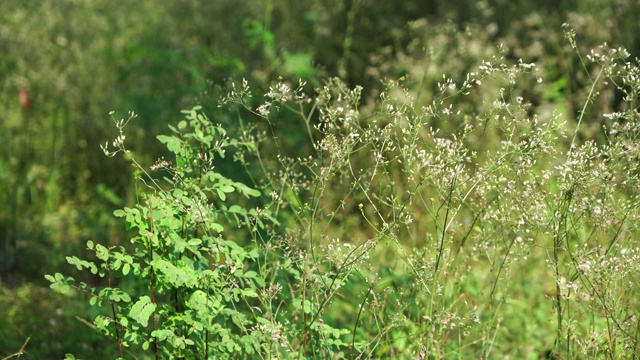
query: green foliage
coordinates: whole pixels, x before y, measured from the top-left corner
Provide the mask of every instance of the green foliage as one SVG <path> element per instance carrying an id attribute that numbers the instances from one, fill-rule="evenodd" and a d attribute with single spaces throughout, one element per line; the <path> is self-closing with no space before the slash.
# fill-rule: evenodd
<path id="1" fill-rule="evenodd" d="M 638 53 L 638 3 L 624 0 L 577 2 L 530 1 L 388 2 L 327 0 L 311 2 L 260 0 L 250 2 L 189 0 L 161 3 L 145 0 L 118 7 L 107 1 L 4 1 L 0 5 L 0 94 L 0 203 L 0 341 L 1 357 L 72 358 L 150 357 L 159 345 L 166 354 L 191 350 L 244 357 L 317 358 L 603 357 L 621 357 L 637 352 L 637 267 L 637 230 L 636 65 L 602 43 L 621 44 L 635 57 Z M 107 161 L 97 147 L 112 131 L 102 119 L 107 108 L 144 114 L 125 134 L 120 124 Z M 245 82 L 220 103 L 221 83 L 244 76 L 253 80 L 251 90 Z M 165 134 L 165 125 L 182 108 L 193 108 Z M 65 259 L 78 273 L 70 277 L 60 267 Z M 57 293 L 42 291 L 43 272 Z M 293 85 L 299 77 L 317 90 Z M 151 172 L 144 166 L 164 154 Z"/>
<path id="2" fill-rule="evenodd" d="M 352 356 L 367 358 L 430 355 L 437 358 L 535 356 L 537 351 L 572 358 L 637 352 L 638 323 L 629 311 L 638 307 L 636 289 L 616 285 L 637 279 L 639 267 L 612 268 L 621 256 L 628 265 L 636 258 L 638 204 L 636 152 L 637 63 L 628 62 L 626 50 L 601 46 L 584 58 L 574 45 L 589 83 L 574 125 L 558 113 L 536 113 L 532 107 L 544 93 L 529 90 L 545 82 L 536 64 L 508 60 L 502 47 L 459 79 L 443 76 L 434 86 L 432 98 L 423 106 L 414 91 L 399 82 L 388 82 L 374 107 L 362 107 L 362 88 L 351 88 L 338 79 L 329 80 L 312 99 L 282 81 L 273 85 L 263 104 L 254 109 L 249 106 L 251 93 L 246 85 L 224 100 L 242 105 L 251 114 L 258 115 L 273 127 L 282 113 L 297 113 L 307 126 L 317 156 L 309 158 L 288 158 L 279 152 L 277 161 L 269 161 L 256 150 L 253 158 L 264 171 L 264 190 L 296 217 L 296 226 L 284 235 L 290 245 L 308 252 L 301 267 L 313 294 L 336 291 L 327 297 L 315 296 L 295 304 L 311 315 L 321 309 L 337 323 L 349 323 Z M 623 92 L 624 102 L 615 113 L 605 113 L 592 107 L 601 92 L 595 90 Z M 580 136 L 589 109 L 612 122 L 603 124 L 597 142 Z M 568 43 L 576 45 L 573 33 L 567 28 Z M 607 285 L 601 272 L 591 272 L 595 266 L 607 273 Z M 313 112 L 319 114 L 316 123 L 308 124 Z M 306 273 L 303 269 L 322 269 L 326 272 Z M 344 341 L 325 337 L 326 344 Z M 337 336 L 341 330 L 325 332 Z"/>
<path id="3" fill-rule="evenodd" d="M 139 179 L 153 191 L 140 194 L 142 201 L 134 207 L 115 211 L 115 216 L 124 218 L 129 229 L 135 229 L 138 233 L 130 240 L 134 247 L 129 251 L 123 247 L 108 247 L 88 241 L 87 248 L 95 253 L 96 263 L 69 257 L 68 262 L 80 270 L 84 268 L 107 278 L 109 284 L 119 278 L 133 276 L 140 285 L 147 285 L 144 291 L 125 290 L 110 286 L 98 290 L 60 275 L 47 276 L 53 287 L 65 293 L 73 285 L 91 294 L 91 304 L 111 307 L 112 317 L 98 316 L 95 323 L 98 330 L 114 337 L 122 348 L 140 344 L 144 350 L 151 348 L 162 356 L 182 357 L 186 354 L 232 353 L 241 349 L 240 343 L 250 341 L 215 322 L 229 322 L 246 332 L 248 322 L 234 319 L 234 304 L 247 300 L 256 294 L 254 282 L 244 282 L 244 263 L 257 257 L 256 251 L 248 251 L 221 237 L 226 212 L 223 208 L 227 195 L 237 191 L 246 196 L 256 196 L 260 193 L 224 177 L 213 170 L 213 162 L 231 146 L 222 129 L 211 124 L 197 109 L 187 113 L 187 120 L 179 123 L 172 136 L 158 136 L 176 156 L 175 169 L 165 161 L 160 162 L 153 168 L 169 170 L 172 179 L 165 179 L 169 186 L 165 189 L 141 167 L 144 176 Z M 119 152 L 130 153 L 125 147 L 123 129 L 128 121 L 115 121 L 121 132 L 114 144 L 115 152 L 104 151 L 111 156 Z M 245 214 L 245 218 L 235 222 L 239 225 L 249 223 L 246 210 L 237 206 L 232 214 Z"/>
<path id="4" fill-rule="evenodd" d="M 312 304 L 296 282 L 288 284 L 282 280 L 293 277 L 300 281 L 298 266 L 290 260 L 282 263 L 264 258 L 284 256 L 273 244 L 265 244 L 258 240 L 258 234 L 272 231 L 278 222 L 268 208 L 244 207 L 240 199 L 247 201 L 261 197 L 261 192 L 215 171 L 216 160 L 223 158 L 227 152 L 239 151 L 243 148 L 254 148 L 255 144 L 228 138 L 223 128 L 214 124 L 200 111 L 200 106 L 188 111 L 184 111 L 185 119 L 171 128 L 172 134 L 157 136 L 175 156 L 175 163 L 161 159 L 150 169 L 167 174 L 162 180 L 154 178 L 132 158 L 141 173 L 139 180 L 143 185 L 138 205 L 114 211 L 114 215 L 123 219 L 129 229 L 138 233 L 130 239 L 132 247 L 107 246 L 88 240 L 87 249 L 95 254 L 95 261 L 82 260 L 73 256 L 67 257 L 67 262 L 80 270 L 86 270 L 107 280 L 107 286 L 98 288 L 59 274 L 45 276 L 53 288 L 64 294 L 74 289 L 88 293 L 90 304 L 109 309 L 108 315 L 98 315 L 93 322 L 97 330 L 113 338 L 118 344 L 121 358 L 125 349 L 136 346 L 159 357 L 177 358 L 226 357 L 244 355 L 292 354 L 322 351 L 331 352 L 347 345 L 340 340 L 348 331 L 317 323 L 322 304 Z M 115 149 L 110 151 L 107 143 L 102 147 L 106 155 L 131 154 L 125 146 L 124 127 L 136 116 L 131 113 L 129 119 L 113 120 L 120 132 L 112 144 Z M 334 340 L 307 349 L 305 344 L 295 344 L 300 332 L 303 337 L 313 334 Z M 292 324 L 279 322 L 298 316 L 308 317 L 304 329 L 286 328 Z M 230 228 L 235 228 L 233 240 L 229 239 Z M 114 285 L 129 283 L 135 285 L 125 288 Z M 290 291 L 279 292 L 286 285 Z"/>
<path id="5" fill-rule="evenodd" d="M 134 234 L 130 246 L 105 246 L 89 240 L 87 247 L 95 256 L 94 262 L 69 255 L 68 264 L 106 279 L 106 286 L 96 287 L 57 273 L 45 277 L 62 294 L 76 289 L 88 294 L 90 304 L 108 309 L 94 318 L 95 329 L 117 341 L 120 357 L 133 346 L 158 358 L 232 357 L 333 358 L 425 357 L 446 358 L 507 356 L 532 357 L 536 351 L 571 358 L 638 352 L 638 322 L 633 313 L 638 306 L 635 284 L 640 268 L 636 266 L 639 211 L 636 110 L 640 92 L 638 64 L 627 62 L 627 50 L 603 46 L 583 58 L 568 25 L 564 31 L 586 72 L 596 63 L 596 74 L 586 73 L 591 84 L 574 127 L 558 114 L 537 114 L 530 108 L 535 95 L 526 85 L 540 84 L 540 70 L 532 63 L 508 60 L 500 47 L 490 61 L 483 61 L 459 80 L 445 76 L 436 85 L 432 100 L 424 106 L 401 81 L 388 81 L 374 107 L 362 107 L 362 87 L 351 88 L 337 78 L 328 80 L 313 97 L 306 96 L 304 81 L 294 87 L 283 80 L 274 83 L 256 108 L 247 80 L 220 99 L 220 105 L 237 111 L 244 135 L 233 139 L 198 107 L 182 112 L 185 118 L 158 139 L 173 154 L 171 162 L 161 157 L 150 169 L 163 177 L 151 176 L 125 146 L 125 127 L 135 116 L 114 121 L 119 132 L 113 143 L 101 146 L 107 156 L 127 155 L 137 169 L 139 203 L 114 212 Z M 601 114 L 612 122 L 603 126 L 603 144 L 579 138 L 580 128 L 601 84 L 607 82 L 624 95 L 619 111 Z M 295 114 L 305 126 L 314 156 L 288 157 L 274 130 L 281 114 Z M 251 186 L 217 172 L 216 164 L 229 155 L 249 172 Z"/>

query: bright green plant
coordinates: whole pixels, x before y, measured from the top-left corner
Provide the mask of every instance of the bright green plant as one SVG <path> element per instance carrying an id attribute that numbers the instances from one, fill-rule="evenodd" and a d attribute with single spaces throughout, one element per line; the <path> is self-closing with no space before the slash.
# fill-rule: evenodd
<path id="1" fill-rule="evenodd" d="M 233 181 L 214 171 L 214 161 L 219 157 L 224 157 L 226 149 L 239 144 L 226 138 L 224 129 L 214 125 L 195 109 L 186 113 L 186 119 L 178 124 L 171 136 L 162 135 L 158 137 L 176 157 L 175 166 L 170 162 L 161 159 L 150 169 L 167 171 L 163 186 L 132 159 L 138 170 L 138 175 L 149 191 L 140 193 L 140 201 L 135 207 L 118 210 L 113 214 L 125 220 L 128 228 L 136 231 L 137 235 L 131 238 L 132 248 L 121 246 L 107 246 L 89 241 L 86 248 L 95 253 L 95 262 L 68 256 L 67 261 L 81 270 L 85 269 L 107 279 L 107 286 L 97 289 L 58 274 L 46 277 L 63 293 L 73 287 L 90 293 L 90 303 L 109 308 L 111 313 L 95 318 L 96 329 L 119 341 L 121 358 L 124 348 L 139 344 L 145 350 L 151 348 L 156 357 L 206 357 L 213 353 L 222 356 L 237 353 L 253 353 L 261 351 L 259 338 L 248 329 L 254 322 L 236 308 L 253 301 L 265 281 L 256 272 L 247 268 L 248 263 L 258 258 L 258 250 L 245 248 L 223 237 L 224 227 L 233 224 L 255 230 L 264 228 L 264 221 L 272 221 L 268 211 L 226 205 L 227 198 L 237 193 L 247 197 L 258 197 L 259 192 L 241 183 Z M 135 115 L 115 122 L 120 132 L 112 145 L 117 149 L 112 152 L 103 146 L 106 155 L 113 156 L 119 152 L 130 154 L 124 145 L 124 128 Z M 136 287 L 128 290 L 117 286 L 118 279 L 134 277 Z"/>
<path id="2" fill-rule="evenodd" d="M 295 357 L 299 354 L 330 354 L 346 345 L 340 341 L 345 332 L 321 322 L 322 304 L 307 292 L 305 277 L 312 272 L 300 259 L 299 252 L 282 250 L 273 232 L 278 223 L 269 209 L 249 205 L 253 199 L 260 200 L 261 192 L 215 171 L 216 161 L 241 148 L 253 148 L 256 144 L 228 138 L 224 129 L 214 124 L 197 107 L 184 113 L 187 118 L 171 129 L 173 134 L 157 136 L 175 156 L 175 163 L 161 159 L 150 168 L 165 175 L 162 180 L 156 179 L 131 157 L 138 179 L 143 186 L 137 206 L 114 211 L 114 215 L 123 218 L 129 229 L 138 233 L 130 239 L 132 246 L 110 246 L 88 241 L 87 249 L 95 254 L 95 261 L 66 257 L 70 264 L 106 279 L 106 287 L 95 287 L 58 273 L 46 276 L 53 288 L 65 293 L 73 289 L 89 293 L 90 303 L 109 311 L 93 319 L 96 329 L 117 341 L 121 359 L 129 348 L 138 345 L 158 358 L 226 358 L 234 356 Z M 125 146 L 124 127 L 136 116 L 131 113 L 128 119 L 114 120 L 120 132 L 112 144 L 115 150 L 108 150 L 108 143 L 102 147 L 107 156 L 131 155 Z M 321 291 L 326 302 L 331 292 Z"/>

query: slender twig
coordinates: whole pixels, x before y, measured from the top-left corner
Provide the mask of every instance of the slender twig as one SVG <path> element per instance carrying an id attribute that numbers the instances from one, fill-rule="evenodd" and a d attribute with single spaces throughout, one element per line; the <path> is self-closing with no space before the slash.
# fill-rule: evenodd
<path id="1" fill-rule="evenodd" d="M 15 357 L 19 358 L 20 356 L 25 354 L 27 353 L 25 349 L 30 340 L 31 336 L 29 336 L 25 341 L 19 350 L 15 353 L 3 358 L 2 360 L 5 360 L 10 359 Z"/>
<path id="2" fill-rule="evenodd" d="M 150 260 L 149 259 L 150 269 L 150 284 L 151 300 L 152 304 L 156 305 L 155 292 L 155 282 L 154 269 L 151 264 L 153 260 L 153 245 L 150 239 L 148 248 Z M 154 336 L 153 342 L 154 348 L 155 359 L 158 360 L 159 358 L 159 353 L 158 338 Z M 150 213 L 149 221 L 150 229 L 149 228 L 150 233 L 154 233 L 154 227 L 153 218 L 151 215 L 151 208 Z M 156 313 L 155 309 L 152 314 L 153 330 L 157 330 Z"/>
<path id="3" fill-rule="evenodd" d="M 586 100 L 584 104 L 582 109 L 580 110 L 580 114 L 578 118 L 578 122 L 575 129 L 571 143 L 569 151 L 569 156 L 574 149 L 575 145 L 575 141 L 580 128 L 581 123 L 585 115 L 588 104 L 594 100 L 594 96 L 595 88 L 604 71 L 604 68 L 602 68 L 593 82 Z"/>
<path id="4" fill-rule="evenodd" d="M 351 346 L 352 354 L 352 359 L 355 359 L 355 342 L 356 332 L 360 318 L 362 313 L 368 297 L 371 293 L 373 289 L 374 285 L 373 282 L 372 282 L 361 304 L 355 321 L 354 326 L 352 333 L 352 342 Z"/>
<path id="5" fill-rule="evenodd" d="M 116 310 L 115 308 L 114 301 L 110 300 L 109 301 L 109 302 L 112 312 L 113 317 L 116 336 L 116 340 L 117 339 L 120 358 L 123 358 L 123 353 L 122 344 L 123 340 L 120 336 L 119 331 L 119 327 Z M 112 288 L 111 278 L 109 268 L 109 264 L 107 263 L 105 267 L 106 275 L 108 283 L 108 288 Z"/>
<path id="6" fill-rule="evenodd" d="M 434 274 L 437 274 L 441 260 L 444 245 L 444 241 L 446 236 L 448 218 L 450 213 L 450 207 L 452 195 L 456 184 L 456 176 L 452 180 L 448 195 L 446 200 L 448 204 L 447 205 L 445 213 L 444 225 L 442 229 L 442 233 L 441 235 L 440 242 L 436 256 L 436 260 L 434 268 Z"/>
<path id="7" fill-rule="evenodd" d="M 567 220 L 570 203 L 572 202 L 573 194 L 573 187 L 572 189 L 567 190 L 558 209 L 558 215 L 559 217 L 554 238 L 553 257 L 553 263 L 555 275 L 556 289 L 555 299 L 557 310 L 557 329 L 556 346 L 559 345 L 560 339 L 562 338 L 563 326 L 562 322 L 563 316 L 563 309 L 561 299 L 560 276 L 560 267 L 559 260 L 561 248 L 563 243 L 563 239 L 567 238 Z"/>
<path id="8" fill-rule="evenodd" d="M 493 299 L 494 294 L 496 290 L 498 282 L 499 282 L 499 278 L 503 269 L 505 266 L 511 252 L 511 250 L 515 242 L 516 237 L 512 233 L 511 236 L 511 240 L 509 245 L 505 253 L 496 275 L 495 280 L 493 283 L 492 289 L 490 294 L 490 298 Z"/>

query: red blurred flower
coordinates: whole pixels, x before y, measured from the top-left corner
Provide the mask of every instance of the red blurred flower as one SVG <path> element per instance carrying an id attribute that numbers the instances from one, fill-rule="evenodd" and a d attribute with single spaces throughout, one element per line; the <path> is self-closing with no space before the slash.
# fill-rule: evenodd
<path id="1" fill-rule="evenodd" d="M 19 100 L 20 104 L 23 109 L 27 109 L 31 108 L 32 104 L 32 100 L 28 89 L 24 88 L 23 87 L 20 91 L 19 96 Z"/>

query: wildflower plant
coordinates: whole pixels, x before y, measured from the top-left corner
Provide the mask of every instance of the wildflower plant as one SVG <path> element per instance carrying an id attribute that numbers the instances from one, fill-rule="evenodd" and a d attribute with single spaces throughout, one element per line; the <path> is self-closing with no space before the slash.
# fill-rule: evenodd
<path id="1" fill-rule="evenodd" d="M 398 81 L 387 82 L 374 107 L 363 107 L 360 87 L 349 88 L 338 79 L 331 79 L 318 92 L 310 107 L 318 116 L 310 133 L 317 154 L 314 160 L 297 160 L 298 172 L 311 175 L 307 178 L 281 177 L 271 174 L 272 184 L 276 178 L 297 196 L 292 203 L 300 224 L 295 243 L 306 238 L 310 267 L 333 262 L 333 273 L 351 274 L 340 295 L 326 305 L 343 309 L 341 302 L 361 304 L 342 318 L 355 319 L 351 335 L 354 339 L 353 355 L 361 358 L 429 354 L 438 358 L 453 356 L 496 356 L 514 351 L 527 355 L 527 349 L 509 349 L 508 337 L 517 331 L 521 314 L 516 304 L 531 302 L 540 311 L 534 319 L 546 335 L 535 340 L 540 351 L 571 357 L 607 355 L 611 357 L 638 352 L 637 285 L 637 223 L 638 209 L 636 123 L 637 113 L 637 63 L 629 63 L 625 49 L 610 49 L 605 45 L 588 56 L 582 67 L 592 83 L 575 122 L 560 112 L 538 115 L 523 84 L 543 84 L 542 69 L 521 59 L 510 63 L 503 48 L 459 80 L 443 76 L 430 103 L 420 106 L 414 92 Z M 611 85 L 624 96 L 619 113 L 602 114 L 604 141 L 585 139 L 582 121 L 601 90 Z M 337 242 L 362 251 L 365 267 L 354 261 L 337 261 L 317 255 L 336 252 Z M 260 111 L 255 111 L 271 123 L 273 114 Z M 297 161 L 280 159 L 283 168 Z M 532 294 L 526 284 L 534 284 L 537 291 Z M 481 93 L 483 101 L 479 104 L 474 95 Z"/>
<path id="2" fill-rule="evenodd" d="M 134 231 L 131 247 L 87 243 L 96 261 L 68 257 L 69 263 L 107 279 L 107 287 L 96 288 L 59 274 L 47 277 L 59 291 L 81 290 L 89 294 L 90 302 L 110 310 L 95 319 L 96 328 L 117 340 L 121 350 L 137 345 L 158 357 L 367 358 L 487 358 L 545 353 L 568 358 L 640 355 L 638 221 L 640 217 L 637 110 L 640 87 L 638 64 L 627 61 L 627 51 L 604 46 L 579 60 L 591 84 L 575 122 L 560 112 L 536 114 L 534 94 L 524 84 L 542 87 L 544 70 L 524 60 L 511 60 L 503 46 L 460 78 L 444 75 L 425 104 L 423 90 L 406 86 L 404 80 L 387 81 L 373 104 L 363 99 L 363 89 L 331 78 L 310 97 L 303 81 L 294 86 L 280 78 L 256 106 L 247 80 L 220 99 L 220 107 L 239 115 L 237 134 L 231 135 L 195 107 L 168 134 L 157 137 L 176 158 L 159 160 L 149 173 L 133 159 L 142 188 L 137 206 L 116 211 Z M 591 105 L 606 85 L 623 95 L 619 110 L 601 115 L 603 137 L 589 139 L 582 130 L 586 113 L 600 111 Z M 311 153 L 290 153 L 277 131 L 292 114 L 300 119 Z M 216 171 L 216 160 L 229 155 L 248 171 L 251 186 L 231 179 Z M 115 121 L 120 133 L 106 154 L 127 153 L 123 121 Z M 513 348 L 513 335 L 528 339 L 529 347 Z M 575 50 L 575 34 L 567 27 L 565 32 Z"/>

